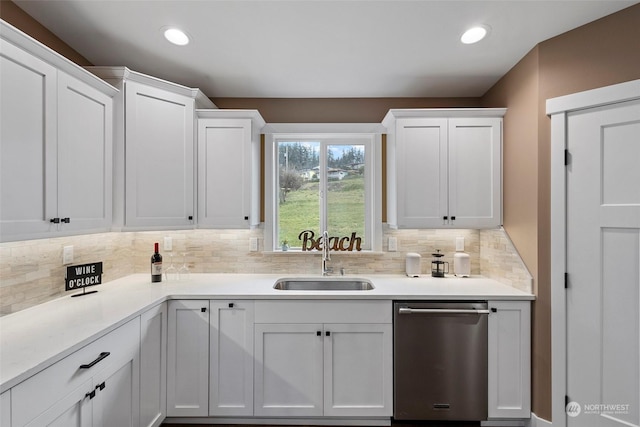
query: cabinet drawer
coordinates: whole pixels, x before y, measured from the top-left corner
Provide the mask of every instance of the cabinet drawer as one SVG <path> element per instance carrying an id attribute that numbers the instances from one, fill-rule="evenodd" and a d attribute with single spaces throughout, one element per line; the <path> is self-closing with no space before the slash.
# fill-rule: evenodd
<path id="1" fill-rule="evenodd" d="M 255 301 L 255 323 L 392 323 L 393 310 L 391 301 L 381 300 L 377 301 L 329 300 L 299 300 L 295 301 Z"/>
<path id="2" fill-rule="evenodd" d="M 140 319 L 136 318 L 89 344 L 12 388 L 12 425 L 22 426 L 53 405 L 56 401 L 65 396 L 106 368 L 115 363 L 121 362 L 139 349 Z M 109 355 L 98 360 L 103 353 L 109 351 Z M 89 365 L 93 362 L 97 362 L 90 367 L 81 368 L 81 365 Z"/>

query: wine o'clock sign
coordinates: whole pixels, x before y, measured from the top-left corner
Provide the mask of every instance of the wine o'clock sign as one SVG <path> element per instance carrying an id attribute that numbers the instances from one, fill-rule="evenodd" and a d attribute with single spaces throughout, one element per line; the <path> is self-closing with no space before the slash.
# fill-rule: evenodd
<path id="1" fill-rule="evenodd" d="M 67 267 L 65 281 L 65 290 L 70 291 L 78 289 L 83 289 L 83 293 L 72 295 L 73 297 L 85 295 L 97 292 L 95 291 L 86 292 L 84 288 L 91 286 L 98 285 L 102 283 L 103 262 L 94 263 L 72 266 Z"/>

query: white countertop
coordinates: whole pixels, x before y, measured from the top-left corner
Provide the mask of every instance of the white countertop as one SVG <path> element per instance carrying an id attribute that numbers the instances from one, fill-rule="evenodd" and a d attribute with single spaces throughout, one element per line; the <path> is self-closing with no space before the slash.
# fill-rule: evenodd
<path id="1" fill-rule="evenodd" d="M 288 274 L 192 274 L 187 281 L 152 283 L 148 274 L 136 274 L 88 289 L 99 292 L 71 299 L 71 292 L 61 298 L 5 316 L 0 318 L 0 393 L 10 388 L 140 314 L 155 305 L 169 299 L 378 299 L 390 300 L 419 299 L 439 300 L 448 299 L 519 300 L 534 300 L 534 296 L 502 284 L 494 280 L 481 277 L 461 278 L 452 277 L 434 278 L 427 276 L 412 278 L 400 275 L 356 275 L 370 280 L 376 288 L 366 291 L 284 291 L 272 289 L 276 280 L 285 277 L 315 277 L 310 275 L 299 276 Z"/>

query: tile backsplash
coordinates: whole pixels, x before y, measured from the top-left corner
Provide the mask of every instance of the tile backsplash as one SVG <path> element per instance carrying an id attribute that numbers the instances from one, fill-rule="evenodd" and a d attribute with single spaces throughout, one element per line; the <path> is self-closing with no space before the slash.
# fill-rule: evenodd
<path id="1" fill-rule="evenodd" d="M 320 254 L 298 253 L 293 252 L 281 253 L 262 252 L 262 230 L 198 230 L 139 232 L 117 232 L 4 243 L 0 244 L 0 315 L 5 315 L 64 295 L 64 278 L 66 269 L 62 264 L 63 246 L 74 245 L 74 264 L 103 261 L 103 283 L 135 273 L 149 272 L 149 259 L 155 242 L 159 242 L 165 265 L 171 262 L 170 253 L 162 250 L 164 237 L 172 237 L 174 262 L 177 268 L 182 264 L 182 253 L 187 253 L 186 260 L 193 273 L 258 273 L 313 274 L 320 272 Z M 422 255 L 422 274 L 429 274 L 431 254 L 438 248 L 445 254 L 444 260 L 452 265 L 456 237 L 465 237 L 465 251 L 470 254 L 472 274 L 481 274 L 522 290 L 531 292 L 531 278 L 504 230 L 453 230 L 441 229 L 419 230 L 394 230 L 386 228 L 384 232 L 382 253 L 332 253 L 329 265 L 337 272 L 344 267 L 346 274 L 403 274 L 405 270 L 405 256 L 409 251 Z M 251 236 L 259 239 L 261 252 L 250 252 L 249 244 Z M 398 252 L 388 252 L 387 241 L 390 236 L 397 238 Z"/>
<path id="2" fill-rule="evenodd" d="M 508 235 L 503 229 L 489 229 L 480 231 L 480 270 L 482 275 L 523 291 L 533 293 L 533 279 Z"/>

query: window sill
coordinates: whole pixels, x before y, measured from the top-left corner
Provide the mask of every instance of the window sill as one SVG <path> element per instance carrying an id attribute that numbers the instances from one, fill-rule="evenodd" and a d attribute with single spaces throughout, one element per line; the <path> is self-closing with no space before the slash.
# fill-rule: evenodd
<path id="1" fill-rule="evenodd" d="M 265 255 L 282 256 L 311 256 L 322 255 L 322 252 L 316 251 L 312 251 L 290 250 L 286 251 L 278 250 L 274 250 L 272 251 L 265 251 L 261 252 Z M 330 254 L 332 256 L 357 256 L 355 255 L 364 256 L 378 256 L 386 254 L 388 252 L 378 251 L 363 250 L 361 251 L 331 251 Z"/>

